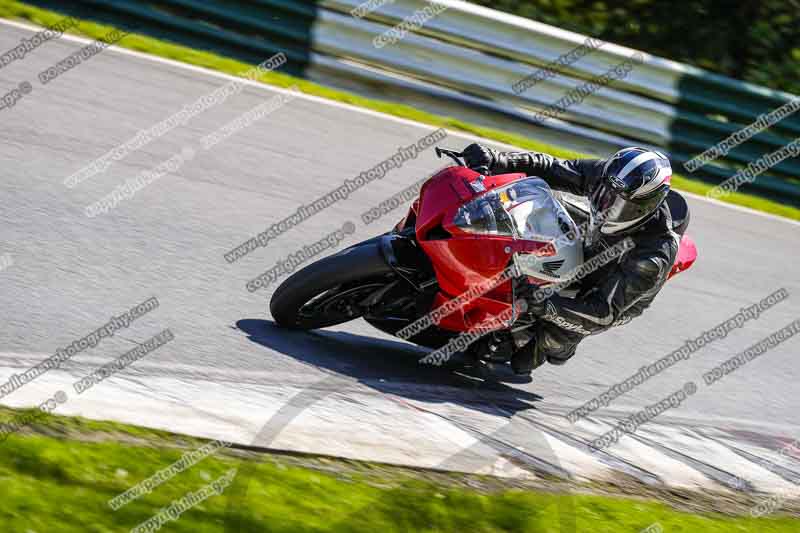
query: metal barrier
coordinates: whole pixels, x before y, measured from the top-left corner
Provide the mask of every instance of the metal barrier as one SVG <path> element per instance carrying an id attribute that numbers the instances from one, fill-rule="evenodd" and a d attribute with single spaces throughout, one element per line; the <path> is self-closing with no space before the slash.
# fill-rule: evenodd
<path id="1" fill-rule="evenodd" d="M 532 136 L 541 126 L 534 116 L 570 91 L 599 76 L 633 56 L 637 51 L 608 43 L 518 95 L 513 88 L 515 83 L 584 43 L 588 37 L 458 0 L 436 0 L 446 10 L 396 42 L 377 49 L 372 40 L 430 4 L 422 0 L 393 0 L 359 18 L 349 14 L 365 0 L 317 0 L 304 2 L 287 0 L 78 0 L 71 9 L 54 0 L 33 0 L 35 4 L 136 28 L 138 32 L 254 62 L 280 50 L 285 52 L 294 68 L 289 71 L 301 75 L 312 68 L 323 68 L 359 83 L 403 88 L 430 97 L 468 102 L 472 109 L 529 123 Z M 543 125 L 609 145 L 639 144 L 660 147 L 679 163 L 688 160 L 764 114 L 792 100 L 795 96 L 731 79 L 643 53 L 644 61 L 623 77 L 589 95 Z M 800 137 L 800 118 L 791 115 L 694 174 L 718 182 L 731 176 L 736 169 Z M 793 157 L 776 165 L 745 189 L 800 205 L 800 163 Z"/>

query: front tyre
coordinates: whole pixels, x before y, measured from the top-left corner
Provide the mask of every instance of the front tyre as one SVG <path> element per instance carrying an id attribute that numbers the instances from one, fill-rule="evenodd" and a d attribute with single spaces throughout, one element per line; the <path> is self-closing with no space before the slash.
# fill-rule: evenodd
<path id="1" fill-rule="evenodd" d="M 270 311 L 277 324 L 286 328 L 308 330 L 329 327 L 361 317 L 364 310 L 359 304 L 371 294 L 385 285 L 393 275 L 393 271 L 383 258 L 379 241 L 366 241 L 360 245 L 345 250 L 317 261 L 290 276 L 280 285 L 271 298 Z"/>

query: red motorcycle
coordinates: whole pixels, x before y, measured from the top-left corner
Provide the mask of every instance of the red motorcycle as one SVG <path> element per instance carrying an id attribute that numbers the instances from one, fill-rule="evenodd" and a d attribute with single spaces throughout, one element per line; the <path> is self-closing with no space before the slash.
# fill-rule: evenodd
<path id="1" fill-rule="evenodd" d="M 588 221 L 588 207 L 577 197 L 553 192 L 544 180 L 518 173 L 489 176 L 465 167 L 459 152 L 436 148 L 437 156 L 447 155 L 457 163 L 436 173 L 424 185 L 404 218 L 388 233 L 360 243 L 311 264 L 287 278 L 272 295 L 270 309 L 278 326 L 306 330 L 329 327 L 361 317 L 379 330 L 436 350 L 468 332 L 481 331 L 481 338 L 466 349 L 467 360 L 479 359 L 503 363 L 509 361 L 514 350 L 528 341 L 532 317 L 518 314 L 514 307 L 514 281 L 503 276 L 507 271 L 526 277 L 541 288 L 554 287 L 561 294 L 570 294 L 570 277 L 583 262 L 582 229 Z M 670 277 L 689 268 L 698 255 L 693 241 L 685 233 L 689 220 L 687 202 L 674 190 L 667 197 L 676 233 L 681 235 L 680 251 Z"/>

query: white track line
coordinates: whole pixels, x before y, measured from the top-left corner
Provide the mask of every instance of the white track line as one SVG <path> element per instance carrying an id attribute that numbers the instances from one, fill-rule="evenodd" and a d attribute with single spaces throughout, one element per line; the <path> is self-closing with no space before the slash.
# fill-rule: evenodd
<path id="1" fill-rule="evenodd" d="M 297 93 L 278 87 L 173 60 L 147 54 L 112 45 L 106 49 L 122 54 L 195 72 L 230 81 L 235 80 L 249 86 L 256 87 L 273 92 L 292 94 L 302 99 L 367 115 L 398 123 L 427 129 L 434 126 L 415 121 L 316 96 L 303 93 Z M 752 215 L 800 226 L 800 222 L 775 215 L 705 197 L 705 196 L 682 191 L 681 193 L 691 198 Z M 455 130 L 446 130 L 448 134 L 477 142 L 485 142 L 515 150 L 522 150 L 518 147 Z M 16 21 L 0 19 L 1 24 L 33 32 L 42 31 L 42 27 Z M 88 44 L 95 41 L 86 38 L 68 34 L 64 34 L 60 39 L 83 44 Z"/>

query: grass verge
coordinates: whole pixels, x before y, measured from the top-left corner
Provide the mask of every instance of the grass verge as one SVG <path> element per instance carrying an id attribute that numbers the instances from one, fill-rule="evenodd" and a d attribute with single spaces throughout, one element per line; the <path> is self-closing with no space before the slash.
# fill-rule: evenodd
<path id="1" fill-rule="evenodd" d="M 406 105 L 366 98 L 277 72 L 261 74 L 259 81 L 284 88 L 296 85 L 302 92 L 435 126 L 468 133 L 534 151 L 546 152 L 558 157 L 567 158 L 587 157 L 577 152 L 535 141 L 525 137 L 490 128 L 473 125 L 456 119 L 428 113 Z M 137 34 L 130 34 L 116 44 L 118 46 L 234 75 L 247 71 L 253 66 L 236 60 Z M 63 18 L 62 14 L 20 2 L 3 0 L 0 4 L 0 17 L 23 20 L 42 26 L 51 25 Z M 722 201 L 795 220 L 800 220 L 800 209 L 754 195 L 736 192 L 726 197 Z M 113 27 L 89 21 L 80 21 L 79 25 L 68 32 L 94 39 L 103 38 Z M 704 195 L 714 187 L 706 182 L 675 174 L 672 184 L 678 189 Z"/>
<path id="2" fill-rule="evenodd" d="M 683 513 L 663 504 L 646 500 L 504 488 L 475 488 L 457 482 L 459 475 L 426 476 L 424 471 L 324 458 L 308 458 L 225 449 L 201 461 L 138 499 L 113 512 L 107 501 L 204 444 L 201 440 L 118 423 L 91 421 L 75 417 L 43 415 L 29 428 L 1 443 L 0 470 L 3 497 L 0 501 L 0 519 L 5 531 L 109 532 L 132 529 L 189 492 L 194 492 L 233 469 L 239 472 L 229 487 L 188 511 L 168 526 L 171 532 L 202 533 L 230 531 L 388 533 L 404 531 L 452 532 L 568 532 L 558 527 L 565 510 L 574 513 L 576 532 L 610 533 L 639 532 L 657 522 L 664 530 L 686 533 L 787 533 L 797 531 L 798 520 L 787 517 L 759 518 Z M 20 413 L 19 409 L 0 408 L 0 423 Z"/>

